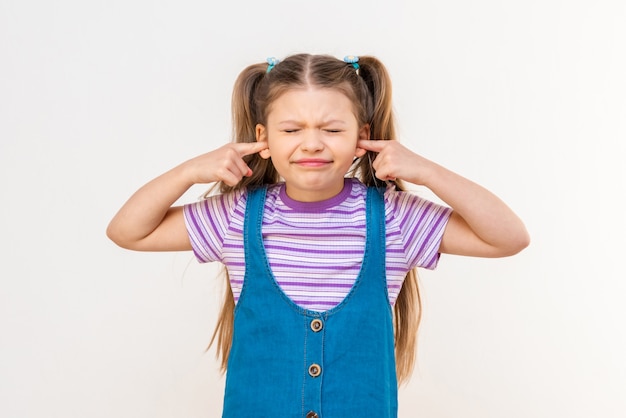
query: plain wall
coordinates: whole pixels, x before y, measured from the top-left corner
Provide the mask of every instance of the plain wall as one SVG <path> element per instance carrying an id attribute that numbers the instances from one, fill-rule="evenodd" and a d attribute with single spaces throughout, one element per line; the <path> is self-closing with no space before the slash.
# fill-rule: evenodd
<path id="1" fill-rule="evenodd" d="M 400 391 L 400 416 L 437 418 L 622 417 L 626 415 L 626 313 L 623 265 L 625 227 L 622 198 L 625 189 L 626 127 L 626 3 L 620 0 L 524 0 L 332 1 L 298 2 L 281 0 L 213 2 L 201 1 L 36 1 L 0 0 L 0 243 L 0 416 L 8 418 L 47 417 L 187 418 L 220 416 L 223 384 L 213 350 L 205 352 L 214 324 L 223 284 L 217 265 L 199 265 L 190 253 L 138 253 L 120 249 L 105 237 L 105 228 L 117 209 L 143 183 L 185 160 L 229 141 L 231 88 L 236 75 L 245 65 L 298 52 L 379 56 L 391 72 L 401 140 L 413 150 L 489 188 L 505 200 L 528 224 L 532 245 L 516 257 L 493 260 L 443 256 L 437 271 L 421 271 L 425 318 L 420 332 L 418 366 L 410 383 Z M 194 202 L 207 186 L 196 186 L 180 202 Z"/>

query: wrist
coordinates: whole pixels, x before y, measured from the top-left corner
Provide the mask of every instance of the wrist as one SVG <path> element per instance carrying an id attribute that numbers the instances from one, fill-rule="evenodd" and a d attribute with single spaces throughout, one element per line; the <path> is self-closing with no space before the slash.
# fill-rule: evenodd
<path id="1" fill-rule="evenodd" d="M 438 176 L 438 170 L 442 168 L 442 167 L 431 161 L 427 159 L 417 155 L 417 159 L 410 165 L 414 168 L 411 178 L 407 178 L 406 180 L 412 183 L 430 188 L 434 183 Z"/>
<path id="2" fill-rule="evenodd" d="M 190 188 L 195 184 L 198 183 L 197 178 L 197 170 L 192 160 L 188 160 L 170 170 L 168 174 L 180 187 L 186 190 Z"/>

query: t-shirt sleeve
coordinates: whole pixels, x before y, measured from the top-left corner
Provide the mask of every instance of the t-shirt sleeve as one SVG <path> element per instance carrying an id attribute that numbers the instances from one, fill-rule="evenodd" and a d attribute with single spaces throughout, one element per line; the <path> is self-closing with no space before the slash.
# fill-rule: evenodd
<path id="1" fill-rule="evenodd" d="M 410 192 L 400 192 L 388 189 L 385 195 L 386 200 L 387 236 L 387 240 L 392 242 L 399 250 L 404 252 L 407 270 L 420 267 L 432 270 L 436 268 L 440 257 L 439 247 L 448 221 L 452 212 L 451 208 L 428 200 Z"/>
<path id="2" fill-rule="evenodd" d="M 242 199 L 244 191 L 236 191 L 231 193 L 212 196 L 197 202 L 184 205 L 183 210 L 185 223 L 194 254 L 199 262 L 223 261 L 223 248 L 224 240 L 229 231 L 232 218 L 237 208 L 238 204 L 245 203 L 245 199 Z"/>

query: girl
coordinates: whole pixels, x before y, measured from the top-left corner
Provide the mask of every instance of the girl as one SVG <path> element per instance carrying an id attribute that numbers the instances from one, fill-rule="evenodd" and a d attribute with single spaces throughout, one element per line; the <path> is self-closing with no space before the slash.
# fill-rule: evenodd
<path id="1" fill-rule="evenodd" d="M 501 257 L 515 254 L 527 246 L 530 240 L 522 222 L 501 200 L 482 187 L 408 150 L 396 140 L 391 98 L 391 84 L 385 66 L 374 57 L 347 57 L 342 61 L 329 56 L 298 54 L 279 62 L 273 59 L 245 68 L 236 81 L 233 94 L 234 142 L 180 164 L 139 189 L 116 214 L 106 231 L 111 240 L 124 248 L 146 251 L 193 250 L 200 262 L 219 261 L 225 265 L 230 284 L 215 332 L 223 369 L 227 370 L 223 417 L 397 417 L 397 386 L 410 376 L 413 364 L 420 303 L 415 272 L 416 267 L 435 268 L 441 253 L 486 257 Z M 181 207 L 171 205 L 196 183 L 217 183 L 220 193 Z M 448 205 L 438 205 L 403 190 L 402 181 L 427 186 Z"/>

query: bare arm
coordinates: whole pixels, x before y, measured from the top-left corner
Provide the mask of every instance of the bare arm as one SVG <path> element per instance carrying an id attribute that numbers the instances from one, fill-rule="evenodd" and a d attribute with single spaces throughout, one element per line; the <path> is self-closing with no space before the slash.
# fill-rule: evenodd
<path id="1" fill-rule="evenodd" d="M 358 144 L 359 148 L 379 153 L 373 164 L 377 177 L 384 180 L 399 179 L 427 187 L 452 208 L 453 212 L 444 233 L 440 248 L 440 252 L 461 255 L 487 257 L 501 257 L 513 255 L 528 246 L 530 238 L 522 221 L 502 200 L 483 187 L 409 150 L 397 141 L 381 141 L 361 140 Z"/>
<path id="2" fill-rule="evenodd" d="M 251 175 L 251 171 L 241 157 L 258 152 L 266 148 L 265 143 L 257 143 L 247 143 L 229 144 L 210 152 L 189 160 L 170 170 L 149 182 L 132 195 L 110 222 L 107 229 L 107 236 L 114 242 L 124 248 L 142 251 L 171 251 L 190 250 L 191 247 L 184 222 L 182 207 L 171 207 L 192 185 L 222 181 L 230 185 L 235 185 L 245 176 Z"/>

